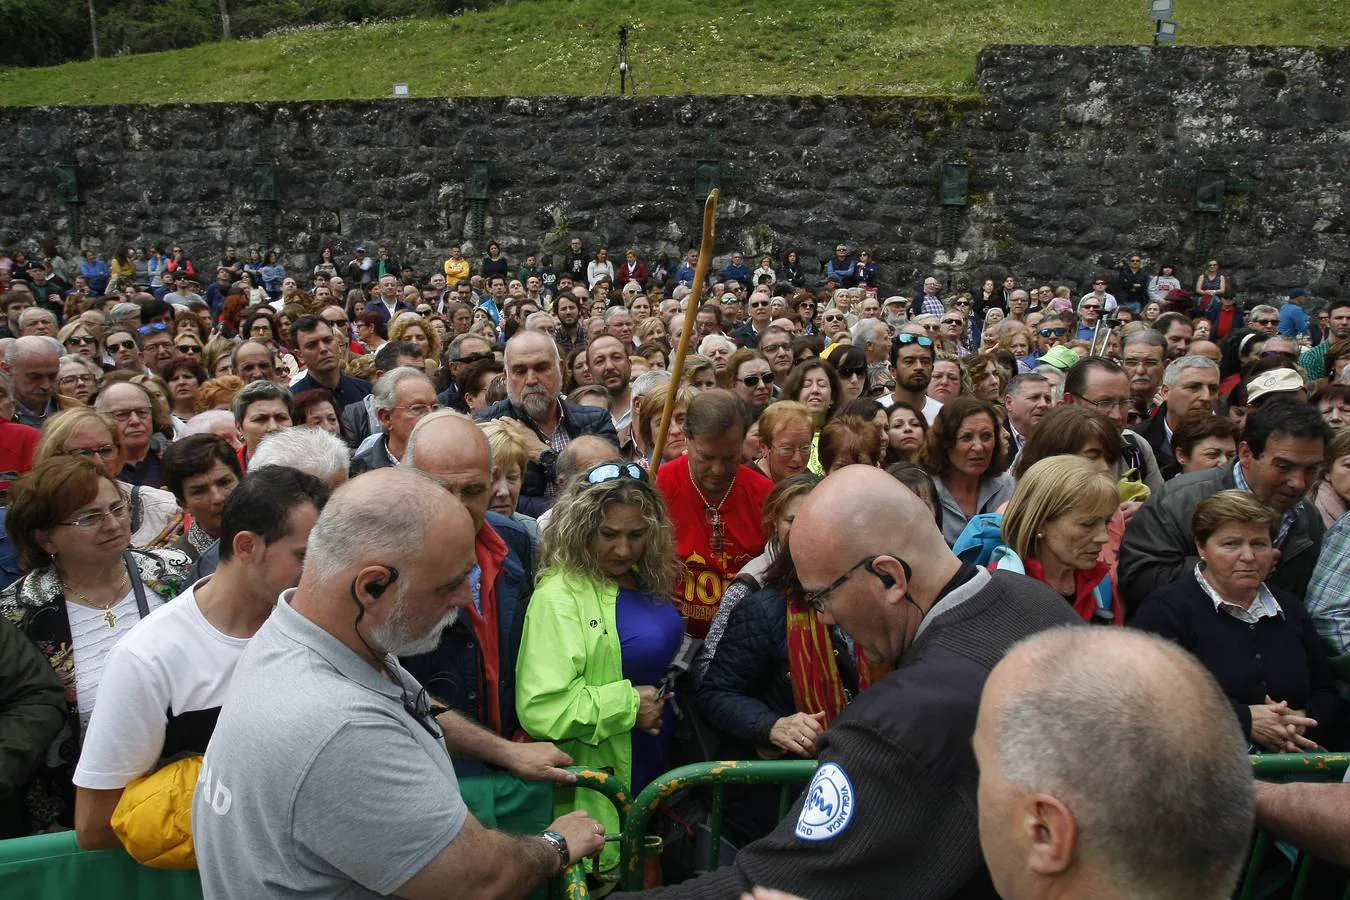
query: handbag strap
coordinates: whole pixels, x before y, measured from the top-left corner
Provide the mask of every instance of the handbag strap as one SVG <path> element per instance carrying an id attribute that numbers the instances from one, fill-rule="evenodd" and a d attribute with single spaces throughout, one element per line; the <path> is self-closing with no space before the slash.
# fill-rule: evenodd
<path id="1" fill-rule="evenodd" d="M 140 618 L 143 619 L 148 615 L 149 611 L 144 582 L 141 577 L 138 566 L 130 550 L 125 550 L 122 555 L 131 581 Z"/>
<path id="2" fill-rule="evenodd" d="M 141 484 L 133 485 L 130 497 L 131 515 L 131 523 L 130 527 L 133 534 L 138 531 L 141 523 L 142 513 L 142 505 L 140 497 L 141 491 Z"/>

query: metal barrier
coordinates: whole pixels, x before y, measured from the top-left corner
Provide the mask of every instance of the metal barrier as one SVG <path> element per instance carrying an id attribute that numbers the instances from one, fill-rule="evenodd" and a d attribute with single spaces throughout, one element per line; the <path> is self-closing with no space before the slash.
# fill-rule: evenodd
<path id="1" fill-rule="evenodd" d="M 1350 754 L 1340 753 L 1255 754 L 1252 759 L 1255 778 L 1271 781 L 1339 781 L 1350 766 Z M 1259 830 L 1256 836 L 1237 900 L 1252 900 L 1256 895 L 1261 873 L 1274 840 L 1266 830 Z M 1295 876 L 1293 888 L 1288 900 L 1303 900 L 1310 885 L 1314 860 L 1308 853 L 1300 853 L 1295 862 Z M 1350 885 L 1347 885 L 1343 900 L 1350 900 Z"/>
<path id="2" fill-rule="evenodd" d="M 644 859 L 663 852 L 660 838 L 647 840 L 646 831 L 652 817 L 666 798 L 686 789 L 705 786 L 712 787 L 712 805 L 709 821 L 711 836 L 708 863 L 709 872 L 719 867 L 724 787 L 730 784 L 780 784 L 779 819 L 785 817 L 791 804 L 792 788 L 810 780 L 817 766 L 815 760 L 733 760 L 691 764 L 668 772 L 642 790 L 634 801 L 621 837 L 620 879 L 623 890 L 641 890 Z"/>

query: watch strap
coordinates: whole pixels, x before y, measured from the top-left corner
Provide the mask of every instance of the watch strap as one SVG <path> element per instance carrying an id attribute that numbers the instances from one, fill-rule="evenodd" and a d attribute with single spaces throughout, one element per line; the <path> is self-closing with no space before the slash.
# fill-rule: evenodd
<path id="1" fill-rule="evenodd" d="M 558 831 L 543 831 L 539 836 L 544 840 L 550 844 L 559 856 L 560 860 L 559 872 L 565 870 L 570 864 L 570 852 L 568 847 L 566 838 Z"/>

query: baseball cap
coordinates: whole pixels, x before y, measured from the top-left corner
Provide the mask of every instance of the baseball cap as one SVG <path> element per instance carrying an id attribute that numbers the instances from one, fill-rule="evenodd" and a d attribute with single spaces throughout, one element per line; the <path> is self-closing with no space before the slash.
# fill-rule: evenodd
<path id="1" fill-rule="evenodd" d="M 364 245 L 359 245 L 355 248 L 355 252 L 362 253 L 366 252 L 366 249 Z"/>
<path id="2" fill-rule="evenodd" d="M 1288 296 L 1291 298 L 1297 298 L 1309 296 L 1306 290 L 1299 288 L 1295 288 L 1289 292 Z"/>
<path id="3" fill-rule="evenodd" d="M 1080 356 L 1075 350 L 1061 345 L 1052 348 L 1038 358 L 1039 363 L 1047 364 L 1061 370 L 1066 370 L 1077 364 L 1080 360 Z"/>
<path id="4" fill-rule="evenodd" d="M 1302 377 L 1296 370 L 1281 368 L 1268 371 L 1257 376 L 1248 383 L 1248 403 L 1254 402 L 1267 395 L 1276 393 L 1297 391 L 1305 387 Z"/>

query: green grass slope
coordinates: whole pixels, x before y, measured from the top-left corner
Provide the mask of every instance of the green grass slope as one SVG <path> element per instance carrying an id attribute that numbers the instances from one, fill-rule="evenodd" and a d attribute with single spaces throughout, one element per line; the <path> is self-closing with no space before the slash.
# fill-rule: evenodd
<path id="1" fill-rule="evenodd" d="M 620 24 L 630 24 L 630 52 L 639 94 L 959 94 L 974 91 L 974 58 L 980 47 L 995 43 L 1146 44 L 1152 36 L 1142 0 L 626 0 L 523 0 L 457 16 L 275 34 L 266 38 L 33 69 L 0 70 L 0 105 L 149 103 L 389 97 L 394 82 L 408 82 L 412 96 L 595 94 L 618 91 L 616 31 Z M 1345 0 L 1175 0 L 1182 44 L 1347 44 L 1350 33 Z"/>

